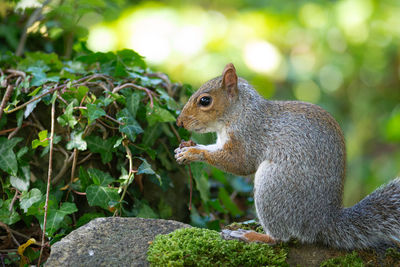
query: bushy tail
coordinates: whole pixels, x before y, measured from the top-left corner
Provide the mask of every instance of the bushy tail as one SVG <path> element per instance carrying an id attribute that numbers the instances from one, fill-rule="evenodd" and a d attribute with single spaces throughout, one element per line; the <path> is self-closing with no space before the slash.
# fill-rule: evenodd
<path id="1" fill-rule="evenodd" d="M 347 249 L 377 248 L 390 245 L 400 245 L 400 176 L 385 186 L 381 187 L 352 207 L 342 209 L 336 220 L 321 233 L 323 242 L 330 246 Z"/>

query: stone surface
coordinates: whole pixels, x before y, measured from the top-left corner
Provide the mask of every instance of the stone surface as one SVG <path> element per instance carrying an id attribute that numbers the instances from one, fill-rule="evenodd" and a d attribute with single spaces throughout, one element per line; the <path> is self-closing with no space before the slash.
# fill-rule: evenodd
<path id="1" fill-rule="evenodd" d="M 51 249 L 51 253 L 45 265 L 50 267 L 63 266 L 148 266 L 147 257 L 146 253 L 150 242 L 158 234 L 166 234 L 180 228 L 190 227 L 189 225 L 175 221 L 154 219 L 132 218 L 109 217 L 107 218 L 98 218 L 75 230 L 58 242 L 53 245 Z"/>

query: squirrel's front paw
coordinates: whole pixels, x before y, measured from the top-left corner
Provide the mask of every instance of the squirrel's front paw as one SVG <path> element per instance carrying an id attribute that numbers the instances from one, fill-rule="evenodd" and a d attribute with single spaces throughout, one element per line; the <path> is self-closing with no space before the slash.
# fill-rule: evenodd
<path id="1" fill-rule="evenodd" d="M 251 230 L 237 229 L 239 230 L 233 230 L 224 229 L 221 233 L 221 237 L 226 240 L 230 240 L 234 239 L 243 241 L 248 242 L 253 242 L 266 243 L 272 245 L 276 243 L 275 239 L 268 235 L 259 233 Z"/>
<path id="2" fill-rule="evenodd" d="M 194 161 L 202 161 L 204 156 L 203 153 L 203 151 L 195 147 L 191 147 L 180 147 L 176 149 L 175 150 L 175 158 L 178 164 L 187 164 Z"/>

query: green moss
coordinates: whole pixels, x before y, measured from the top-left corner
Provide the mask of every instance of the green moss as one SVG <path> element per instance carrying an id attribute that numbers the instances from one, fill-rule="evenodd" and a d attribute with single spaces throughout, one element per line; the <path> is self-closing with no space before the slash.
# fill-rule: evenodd
<path id="1" fill-rule="evenodd" d="M 212 230 L 196 228 L 183 228 L 166 235 L 158 235 L 150 246 L 148 252 L 148 260 L 152 266 L 263 266 L 267 265 L 272 266 L 287 266 L 286 261 L 287 249 L 277 246 L 272 247 L 266 244 L 252 243 L 246 243 L 235 240 L 223 240 L 218 232 Z"/>
<path id="2" fill-rule="evenodd" d="M 360 267 L 364 266 L 364 264 L 360 257 L 358 256 L 357 252 L 353 251 L 352 253 L 346 254 L 346 255 L 330 259 L 323 262 L 320 266 L 323 267 L 334 267 L 338 266 L 349 267 Z"/>
<path id="3" fill-rule="evenodd" d="M 400 266 L 400 251 L 397 247 L 397 249 L 393 248 L 390 248 L 386 250 L 385 259 L 385 265 L 388 266 Z"/>

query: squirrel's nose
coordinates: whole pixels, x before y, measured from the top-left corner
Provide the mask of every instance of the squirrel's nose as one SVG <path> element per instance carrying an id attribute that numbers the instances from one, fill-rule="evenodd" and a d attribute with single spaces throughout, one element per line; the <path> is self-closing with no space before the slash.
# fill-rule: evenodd
<path id="1" fill-rule="evenodd" d="M 183 127 L 184 126 L 182 121 L 179 115 L 176 121 L 177 126 L 179 127 Z"/>

